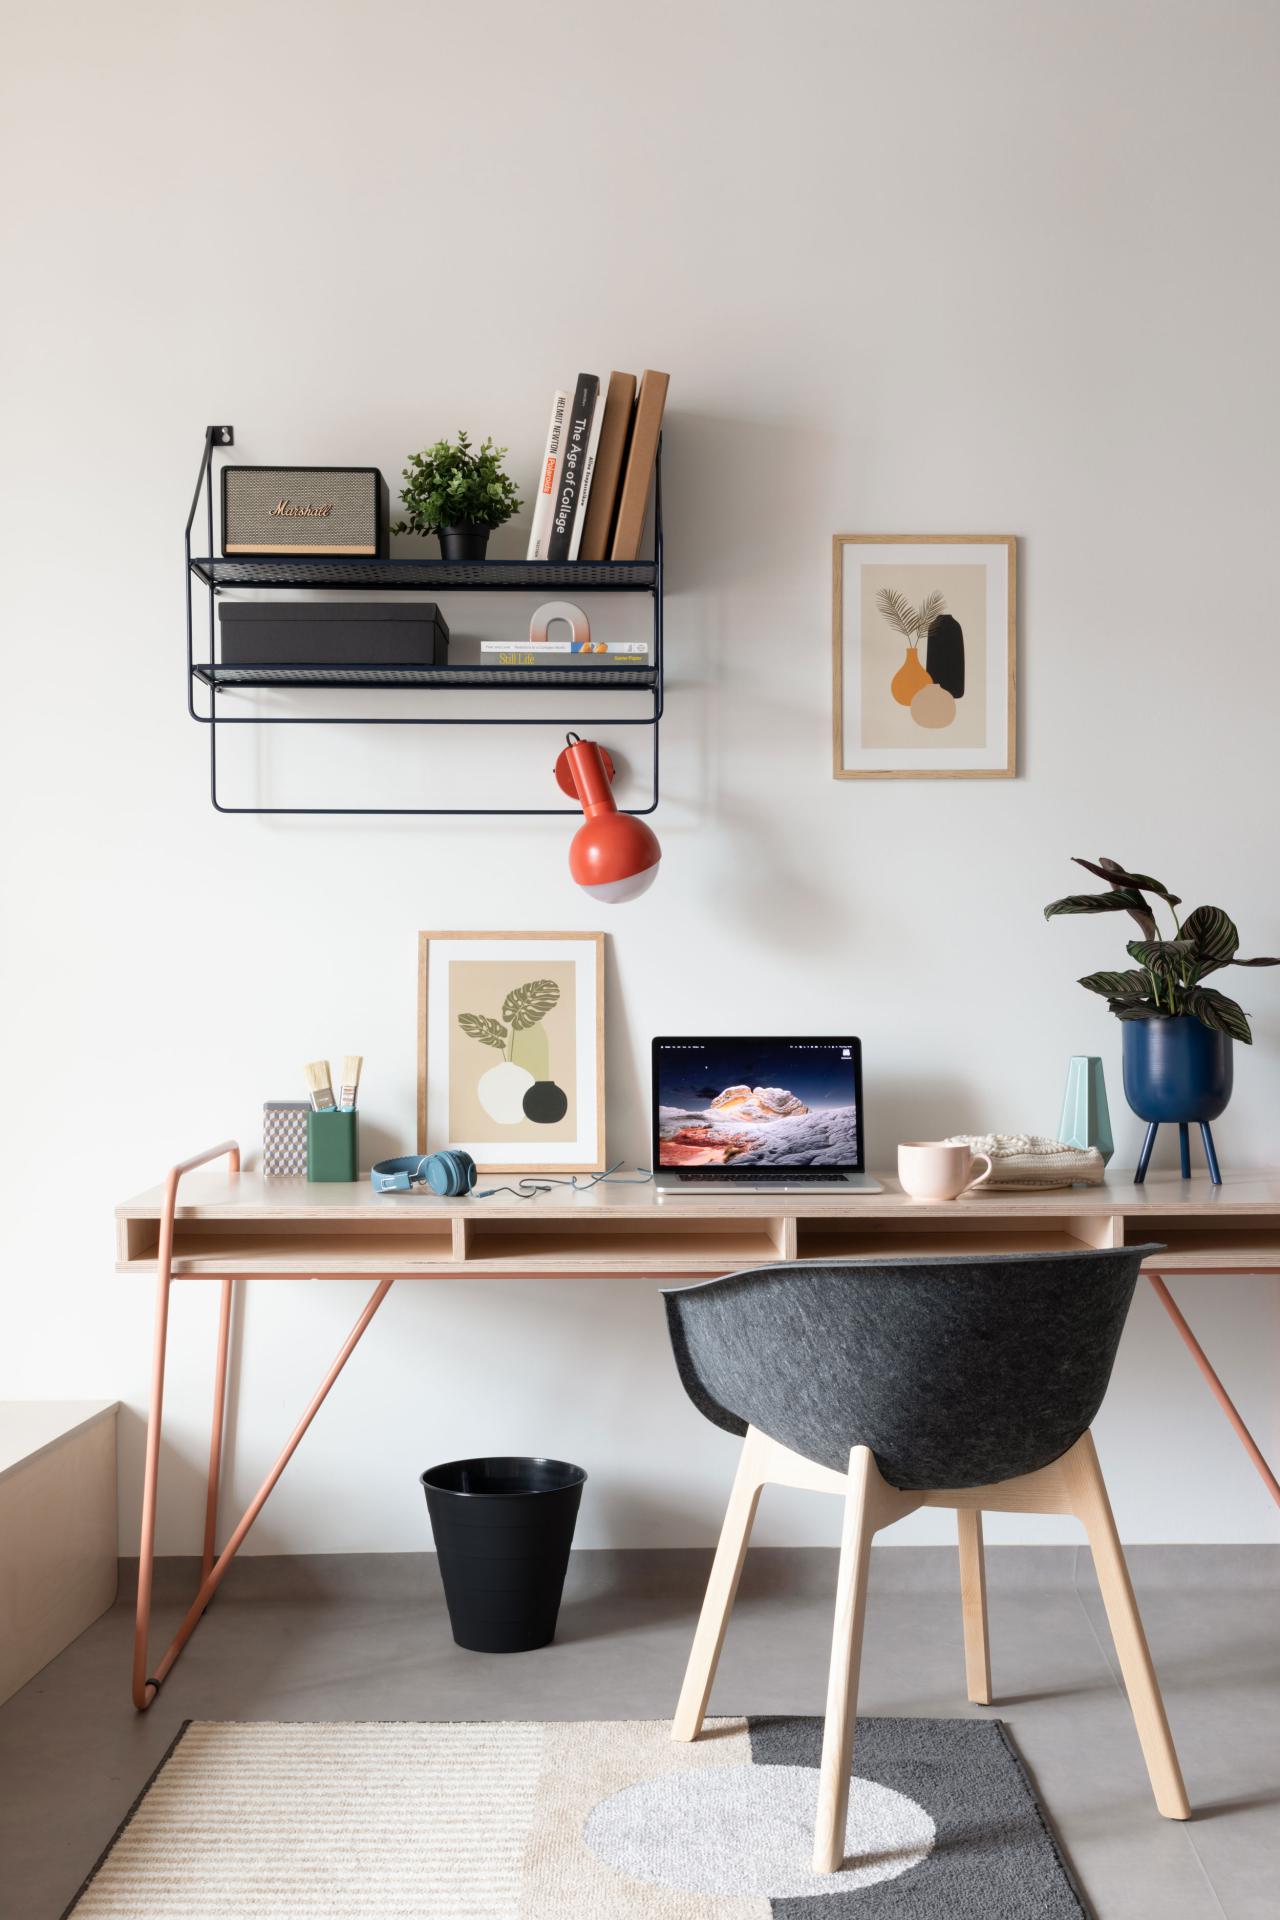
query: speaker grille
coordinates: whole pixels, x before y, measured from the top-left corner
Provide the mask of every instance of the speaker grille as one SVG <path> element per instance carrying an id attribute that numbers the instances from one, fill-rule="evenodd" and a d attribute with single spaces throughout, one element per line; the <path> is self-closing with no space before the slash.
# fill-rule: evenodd
<path id="1" fill-rule="evenodd" d="M 224 470 L 223 546 L 225 554 L 292 553 L 377 556 L 379 549 L 378 505 L 380 477 L 374 470 L 326 469 L 229 468 Z"/>

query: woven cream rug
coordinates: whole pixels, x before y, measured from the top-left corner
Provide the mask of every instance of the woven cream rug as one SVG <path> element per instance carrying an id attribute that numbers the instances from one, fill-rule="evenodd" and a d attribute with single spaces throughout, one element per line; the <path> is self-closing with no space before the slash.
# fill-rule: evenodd
<path id="1" fill-rule="evenodd" d="M 821 1722 L 801 1718 L 714 1721 L 694 1745 L 673 1745 L 667 1722 L 435 1723 L 188 1723 L 69 1910 L 77 1920 L 766 1920 L 899 1920 L 1077 1920 L 1086 1912 L 1000 1723 L 975 1720 L 860 1721 L 844 1870 L 828 1877 L 810 1871 Z"/>

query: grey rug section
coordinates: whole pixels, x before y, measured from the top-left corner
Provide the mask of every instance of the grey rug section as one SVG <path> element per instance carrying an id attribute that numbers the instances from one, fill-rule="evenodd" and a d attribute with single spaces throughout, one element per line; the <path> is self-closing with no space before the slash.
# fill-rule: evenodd
<path id="1" fill-rule="evenodd" d="M 937 1830 L 933 1852 L 907 1874 L 844 1895 L 786 1898 L 771 1903 L 776 1920 L 935 1920 L 1093 1920 L 1042 1813 L 1026 1773 L 1002 1724 L 998 1721 L 879 1718 L 857 1721 L 854 1773 L 912 1797 L 932 1816 Z M 821 1753 L 822 1722 L 817 1718 L 779 1717 L 747 1720 L 754 1764 L 818 1767 Z"/>
<path id="2" fill-rule="evenodd" d="M 856 1264 L 796 1264 L 751 1270 L 664 1294 L 675 1359 L 687 1393 L 706 1419 L 739 1436 L 750 1425 L 809 1459 L 844 1473 L 852 1446 L 869 1445 L 886 1480 L 907 1491 L 990 1484 L 1039 1469 L 1061 1456 L 1089 1427 L 1105 1393 L 1141 1262 L 1153 1247 Z"/>

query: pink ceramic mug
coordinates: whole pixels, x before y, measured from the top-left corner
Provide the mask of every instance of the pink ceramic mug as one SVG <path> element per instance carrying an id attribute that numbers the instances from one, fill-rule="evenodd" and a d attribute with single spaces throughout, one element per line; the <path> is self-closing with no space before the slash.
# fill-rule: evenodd
<path id="1" fill-rule="evenodd" d="M 950 1201 L 989 1179 L 992 1172 L 992 1159 L 985 1153 L 974 1154 L 966 1145 L 941 1142 L 909 1142 L 898 1146 L 898 1174 L 903 1189 L 913 1200 L 930 1203 Z M 985 1162 L 985 1171 L 978 1173 L 978 1162 Z"/>

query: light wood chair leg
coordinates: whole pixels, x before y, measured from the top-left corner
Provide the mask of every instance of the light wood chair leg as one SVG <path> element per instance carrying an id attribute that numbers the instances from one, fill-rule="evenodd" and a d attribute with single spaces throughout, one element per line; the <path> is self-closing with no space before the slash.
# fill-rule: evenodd
<path id="1" fill-rule="evenodd" d="M 695 1741 L 701 1730 L 752 1530 L 762 1485 L 765 1448 L 752 1428 L 744 1440 L 672 1726 L 671 1738 L 681 1742 Z"/>
<path id="2" fill-rule="evenodd" d="M 1093 1555 L 1099 1585 L 1158 1810 L 1168 1819 L 1188 1819 L 1191 1811 L 1156 1676 L 1092 1438 L 1087 1432 L 1060 1463 L 1072 1508 L 1085 1527 Z"/>
<path id="3" fill-rule="evenodd" d="M 815 1873 L 837 1872 L 843 1862 L 866 1599 L 870 1544 L 880 1519 L 879 1489 L 883 1484 L 870 1449 L 856 1446 L 851 1453 L 843 1526 L 820 1774 L 813 1864 Z"/>
<path id="4" fill-rule="evenodd" d="M 979 1510 L 962 1509 L 957 1511 L 961 1595 L 967 1692 L 968 1699 L 975 1704 L 991 1705 L 992 1698 L 982 1517 Z"/>

